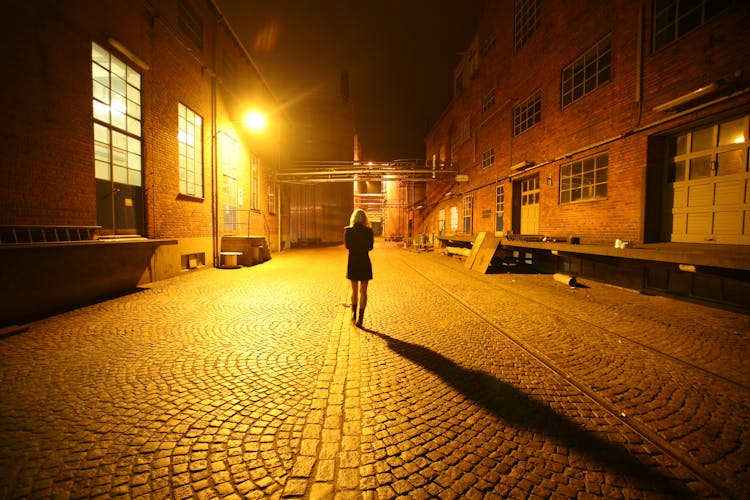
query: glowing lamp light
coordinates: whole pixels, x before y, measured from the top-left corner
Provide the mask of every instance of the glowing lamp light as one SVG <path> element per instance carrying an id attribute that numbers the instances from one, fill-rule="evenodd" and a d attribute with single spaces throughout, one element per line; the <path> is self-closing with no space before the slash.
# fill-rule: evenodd
<path id="1" fill-rule="evenodd" d="M 258 111 L 250 111 L 244 117 L 243 121 L 246 126 L 253 131 L 261 131 L 265 129 L 267 124 L 267 120 L 265 115 Z"/>

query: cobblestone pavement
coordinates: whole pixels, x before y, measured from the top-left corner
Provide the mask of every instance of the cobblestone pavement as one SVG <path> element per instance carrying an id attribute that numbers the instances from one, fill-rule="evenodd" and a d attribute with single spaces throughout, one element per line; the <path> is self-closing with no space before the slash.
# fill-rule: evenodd
<path id="1" fill-rule="evenodd" d="M 341 247 L 287 251 L 258 266 L 234 270 L 208 269 L 155 284 L 140 292 L 31 323 L 25 331 L 0 338 L 0 498 L 463 498 L 596 497 L 619 498 L 750 497 L 750 438 L 744 430 L 750 417 L 749 316 L 664 297 L 644 295 L 588 281 L 573 289 L 545 275 L 512 272 L 485 275 L 465 269 L 461 261 L 430 253 L 417 254 L 379 242 L 372 254 L 375 273 L 363 330 L 350 323 L 348 284 L 344 278 L 345 250 Z"/>

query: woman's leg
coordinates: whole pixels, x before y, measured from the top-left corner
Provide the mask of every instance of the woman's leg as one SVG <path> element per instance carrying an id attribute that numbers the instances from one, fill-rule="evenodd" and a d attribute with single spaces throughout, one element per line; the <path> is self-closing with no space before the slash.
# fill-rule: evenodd
<path id="1" fill-rule="evenodd" d="M 356 321 L 356 318 L 358 306 L 359 282 L 355 280 L 350 280 L 351 284 L 352 292 L 351 301 L 352 317 L 352 321 Z"/>
<path id="2" fill-rule="evenodd" d="M 367 290 L 369 281 L 360 281 L 359 304 L 359 308 L 363 309 L 367 306 Z"/>
<path id="3" fill-rule="evenodd" d="M 370 281 L 360 281 L 359 300 L 359 314 L 358 318 L 356 322 L 357 326 L 362 326 L 363 319 L 365 308 L 367 304 L 367 288 Z"/>

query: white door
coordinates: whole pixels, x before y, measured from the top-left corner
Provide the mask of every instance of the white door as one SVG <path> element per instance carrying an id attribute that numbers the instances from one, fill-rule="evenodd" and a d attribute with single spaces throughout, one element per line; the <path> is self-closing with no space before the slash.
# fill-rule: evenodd
<path id="1" fill-rule="evenodd" d="M 537 175 L 521 181 L 521 213 L 520 232 L 527 235 L 538 234 L 539 232 L 540 207 L 539 200 L 540 191 L 539 186 L 539 176 Z"/>
<path id="2" fill-rule="evenodd" d="M 694 130 L 673 139 L 673 168 L 670 180 L 674 194 L 672 213 L 672 231 L 671 240 L 675 242 L 706 242 L 732 244 L 750 244 L 750 174 L 748 170 L 748 116 Z"/>

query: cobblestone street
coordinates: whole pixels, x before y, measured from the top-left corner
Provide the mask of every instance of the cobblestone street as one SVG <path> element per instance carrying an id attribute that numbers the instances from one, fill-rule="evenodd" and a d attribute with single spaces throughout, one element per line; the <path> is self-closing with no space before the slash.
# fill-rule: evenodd
<path id="1" fill-rule="evenodd" d="M 145 290 L 29 324 L 25 331 L 0 338 L 0 498 L 530 498 L 672 498 L 747 498 L 750 493 L 750 440 L 745 427 L 750 418 L 750 316 L 666 297 L 646 295 L 585 280 L 571 288 L 546 275 L 509 272 L 485 275 L 466 269 L 461 261 L 432 253 L 414 253 L 380 241 L 371 255 L 374 271 L 363 330 L 351 324 L 344 246 L 286 251 L 259 266 L 232 270 L 208 269 L 151 285 Z"/>

